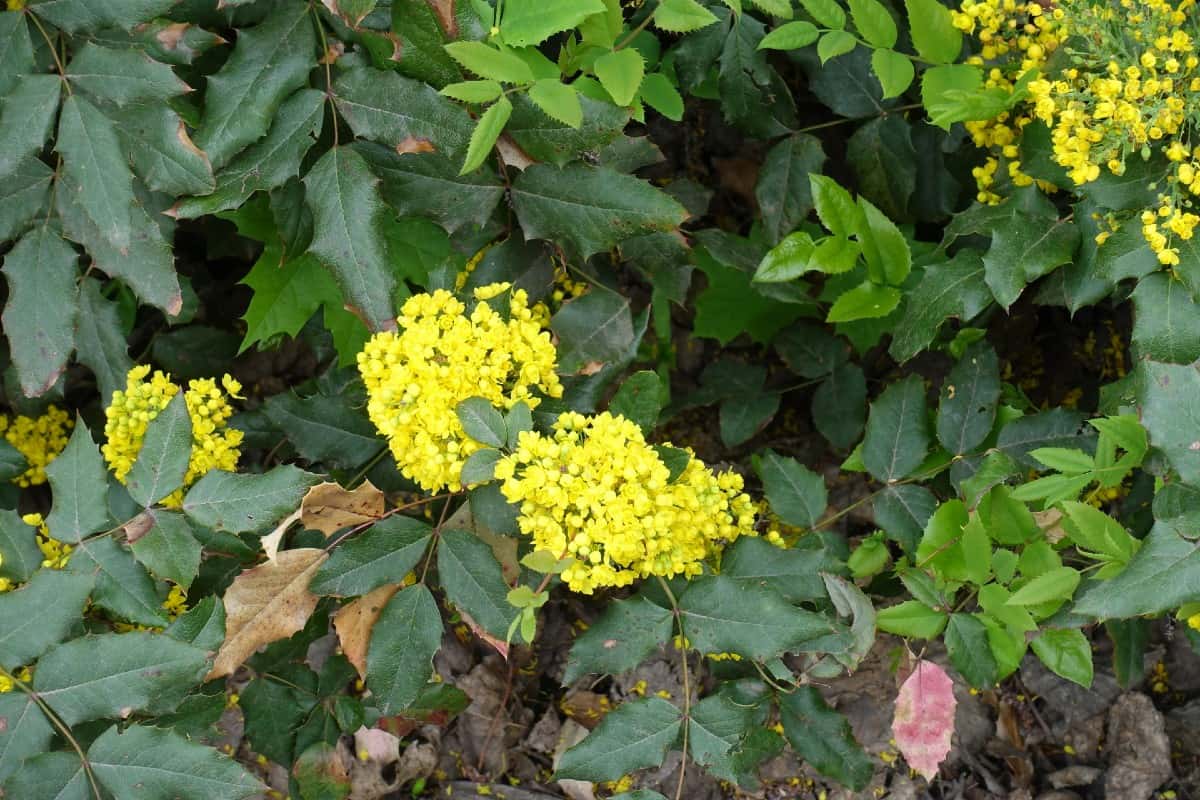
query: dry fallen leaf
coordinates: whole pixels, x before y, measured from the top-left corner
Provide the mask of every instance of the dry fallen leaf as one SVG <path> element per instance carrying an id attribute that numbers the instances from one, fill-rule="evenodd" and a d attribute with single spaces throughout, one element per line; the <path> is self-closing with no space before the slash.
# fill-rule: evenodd
<path id="1" fill-rule="evenodd" d="M 344 655 L 358 671 L 359 675 L 365 679 L 367 653 L 373 628 L 387 602 L 401 588 L 401 584 L 389 584 L 380 587 L 344 606 L 334 615 L 333 625 L 338 637 Z"/>
<path id="2" fill-rule="evenodd" d="M 375 521 L 383 516 L 385 505 L 384 494 L 367 480 L 352 492 L 333 482 L 327 482 L 316 485 L 309 490 L 302 501 L 300 520 L 306 529 L 322 531 L 327 537 L 341 529 Z"/>
<path id="3" fill-rule="evenodd" d="M 155 525 L 156 519 L 152 511 L 146 509 L 122 526 L 128 542 L 132 544 L 148 533 Z"/>
<path id="4" fill-rule="evenodd" d="M 225 594 L 226 635 L 207 680 L 231 674 L 260 646 L 292 635 L 302 629 L 315 608 L 319 598 L 308 590 L 308 585 L 314 573 L 329 556 L 323 549 L 303 548 L 278 552 L 276 560 L 242 572 L 233 582 Z"/>
<path id="5" fill-rule="evenodd" d="M 956 701 L 951 680 L 941 667 L 929 661 L 921 660 L 901 686 L 896 702 L 893 724 L 893 732 L 897 746 L 910 766 L 929 781 L 937 775 L 939 765 L 949 752 L 954 729 Z"/>
<path id="6" fill-rule="evenodd" d="M 270 561 L 274 562 L 283 537 L 290 526 L 301 518 L 302 509 L 298 509 L 282 520 L 271 533 L 261 538 L 261 543 L 263 551 Z"/>

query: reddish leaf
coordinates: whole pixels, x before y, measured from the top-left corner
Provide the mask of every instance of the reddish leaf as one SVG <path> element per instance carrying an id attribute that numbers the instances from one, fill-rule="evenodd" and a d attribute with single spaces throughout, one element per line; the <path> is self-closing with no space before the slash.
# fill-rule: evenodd
<path id="1" fill-rule="evenodd" d="M 901 687 L 896 702 L 893 731 L 897 746 L 910 766 L 930 781 L 936 776 L 939 765 L 949 752 L 954 728 L 956 700 L 953 693 L 953 683 L 941 667 L 922 659 Z"/>

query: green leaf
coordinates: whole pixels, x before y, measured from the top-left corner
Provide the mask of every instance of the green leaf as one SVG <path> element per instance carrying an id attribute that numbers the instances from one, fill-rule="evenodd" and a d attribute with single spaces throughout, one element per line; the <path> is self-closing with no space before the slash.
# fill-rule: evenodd
<path id="1" fill-rule="evenodd" d="M 45 0 L 30 5 L 29 10 L 56 26 L 72 33 L 87 30 L 96 30 L 112 26 L 129 32 L 139 24 L 165 14 L 179 0 L 118 0 L 98 3 L 91 0 Z"/>
<path id="2" fill-rule="evenodd" d="M 827 322 L 835 323 L 883 317 L 891 313 L 903 298 L 900 290 L 893 287 L 880 285 L 867 280 L 857 286 L 841 294 L 830 308 L 826 318 Z"/>
<path id="3" fill-rule="evenodd" d="M 889 482 L 908 476 L 922 463 L 928 450 L 929 442 L 925 410 L 925 388 L 919 376 L 911 375 L 903 380 L 892 384 L 871 404 L 863 446 L 863 461 L 869 472 L 880 481 Z"/>
<path id="4" fill-rule="evenodd" d="M 1050 570 L 1035 577 L 1015 592 L 1007 601 L 1008 605 L 1030 606 L 1070 598 L 1080 581 L 1080 572 L 1073 568 L 1064 566 Z"/>
<path id="5" fill-rule="evenodd" d="M 206 152 L 215 169 L 224 166 L 240 151 L 266 134 L 283 100 L 306 84 L 309 72 L 316 64 L 317 44 L 309 8 L 303 5 L 287 5 L 278 7 L 257 25 L 239 30 L 233 53 L 217 73 L 207 78 L 204 116 L 195 138 L 197 145 Z"/>
<path id="6" fill-rule="evenodd" d="M 117 303 L 104 297 L 101 282 L 94 278 L 86 278 L 80 287 L 76 335 L 77 360 L 92 370 L 99 388 L 101 403 L 107 405 L 114 391 L 124 388 L 127 373 L 133 365 L 119 318 Z"/>
<path id="7" fill-rule="evenodd" d="M 1017 210 L 992 229 L 992 245 L 983 258 L 986 281 L 998 303 L 1006 309 L 1015 301 L 1027 284 L 1048 273 L 1058 266 L 1070 262 L 1079 242 L 1079 229 L 1069 221 L 1048 221 Z"/>
<path id="8" fill-rule="evenodd" d="M 374 330 L 382 330 L 395 323 L 394 303 L 395 279 L 388 267 L 389 261 L 381 224 L 385 209 L 378 190 L 378 180 L 371 173 L 364 159 L 354 150 L 344 147 L 335 147 L 326 152 L 304 178 L 306 201 L 314 216 L 314 231 L 310 251 L 332 271 L 347 301 Z"/>
<path id="9" fill-rule="evenodd" d="M 972 687 L 982 689 L 991 688 L 998 681 L 998 668 L 988 644 L 987 628 L 973 615 L 961 613 L 952 613 L 944 634 L 946 646 L 951 663 L 957 671 L 965 677 Z"/>
<path id="10" fill-rule="evenodd" d="M 60 642 L 80 625 L 81 616 L 93 585 L 91 577 L 68 572 L 44 569 L 35 573 L 25 586 L 0 596 L 0 666 L 8 670 L 14 670 L 39 658 L 52 646 Z"/>
<path id="11" fill-rule="evenodd" d="M 1124 564 L 1129 561 L 1137 550 L 1138 544 L 1118 521 L 1102 511 L 1085 503 L 1069 501 L 1060 504 L 1067 517 L 1063 521 L 1063 526 L 1077 545 L 1086 550 L 1094 557 L 1099 557 Z"/>
<path id="12" fill-rule="evenodd" d="M 347 398 L 320 394 L 301 399 L 292 392 L 284 392 L 270 397 L 263 406 L 263 411 L 272 424 L 285 433 L 299 455 L 307 461 L 344 469 L 354 469 L 361 466 L 384 446 L 375 429 L 359 408 L 352 408 Z"/>
<path id="13" fill-rule="evenodd" d="M 66 449 L 45 468 L 53 497 L 52 509 L 46 520 L 50 535 L 59 541 L 74 544 L 90 534 L 106 529 L 109 525 L 107 471 L 99 450 L 82 419 L 77 419 Z"/>
<path id="14" fill-rule="evenodd" d="M 16 165 L 13 172 L 0 183 L 0 240 L 16 239 L 32 222 L 45 217 L 54 172 L 36 157 L 30 157 Z"/>
<path id="15" fill-rule="evenodd" d="M 907 361 L 930 345 L 946 318 L 954 317 L 966 322 L 980 313 L 992 303 L 991 294 L 985 281 L 985 268 L 977 253 L 963 248 L 949 261 L 933 264 L 926 267 L 916 288 L 911 291 L 902 317 L 894 332 L 889 352 L 898 362 Z"/>
<path id="16" fill-rule="evenodd" d="M 66 78 L 78 89 L 98 100 L 111 102 L 120 107 L 140 101 L 164 103 L 170 98 L 188 92 L 191 88 L 176 76 L 168 65 L 152 60 L 142 51 L 134 49 L 112 49 L 87 42 L 78 50 L 67 65 Z"/>
<path id="17" fill-rule="evenodd" d="M 1077 629 L 1046 629 L 1030 643 L 1034 652 L 1046 667 L 1056 674 L 1085 688 L 1090 688 L 1093 680 L 1093 667 L 1091 646 L 1083 632 Z"/>
<path id="18" fill-rule="evenodd" d="M 606 11 L 602 0 L 509 0 L 504 5 L 500 26 L 501 36 L 506 43 L 514 47 L 537 46 L 554 34 L 574 28 L 588 16 Z"/>
<path id="19" fill-rule="evenodd" d="M 51 132 L 59 106 L 62 83 L 58 76 L 34 74 L 23 76 L 13 89 L 7 92 L 0 110 L 0 178 L 10 177 L 26 160 L 41 150 Z"/>
<path id="20" fill-rule="evenodd" d="M 49 390 L 59 378 L 75 345 L 75 325 L 78 309 L 76 296 L 77 264 L 78 258 L 73 248 L 48 226 L 44 225 L 27 233 L 3 259 L 3 272 L 10 290 L 3 314 L 3 326 L 8 339 L 11 358 L 16 367 L 22 391 L 28 397 L 38 396 Z"/>
<path id="21" fill-rule="evenodd" d="M 778 695 L 780 715 L 785 735 L 797 754 L 821 773 L 856 791 L 864 789 L 870 780 L 874 766 L 855 738 L 846 718 L 827 704 L 816 687 L 800 686 L 793 693 Z"/>
<path id="22" fill-rule="evenodd" d="M 757 49 L 793 50 L 805 47 L 816 41 L 820 35 L 817 27 L 810 22 L 804 21 L 793 21 L 784 24 L 768 32 L 758 44 Z"/>
<path id="23" fill-rule="evenodd" d="M 769 449 L 754 457 L 754 465 L 763 483 L 764 492 L 773 512 L 787 524 L 800 527 L 812 527 L 823 515 L 828 504 L 827 492 L 823 478 L 805 467 L 794 459 L 782 456 Z"/>
<path id="24" fill-rule="evenodd" d="M 921 57 L 936 64 L 946 64 L 954 62 L 958 57 L 962 48 L 962 34 L 954 25 L 950 10 L 938 0 L 905 0 L 913 46 Z"/>
<path id="25" fill-rule="evenodd" d="M 456 413 L 465 433 L 480 444 L 497 448 L 504 447 L 507 436 L 507 432 L 503 416 L 488 401 L 480 397 L 472 397 L 460 402 L 455 409 Z"/>
<path id="26" fill-rule="evenodd" d="M 471 41 L 455 41 L 443 46 L 446 52 L 464 68 L 484 78 L 511 84 L 528 84 L 534 82 L 535 77 L 528 64 L 513 52 L 490 46 L 483 42 Z"/>
<path id="27" fill-rule="evenodd" d="M 576 638 L 570 649 L 562 682 L 568 686 L 587 673 L 608 674 L 620 674 L 633 669 L 654 653 L 671 635 L 673 619 L 671 611 L 654 604 L 638 594 L 630 599 L 612 601 L 598 619 Z"/>
<path id="28" fill-rule="evenodd" d="M 857 232 L 872 280 L 887 283 L 892 286 L 903 285 L 911 269 L 912 256 L 906 240 L 895 224 L 890 221 L 881 211 L 863 197 L 858 197 L 858 203 L 864 223 Z"/>
<path id="29" fill-rule="evenodd" d="M 487 158 L 512 114 L 512 103 L 503 95 L 499 100 L 490 106 L 481 116 L 472 134 L 464 163 L 459 174 L 465 175 L 478 169 Z"/>
<path id="30" fill-rule="evenodd" d="M 1122 688 L 1128 688 L 1138 684 L 1145 676 L 1145 662 L 1146 648 L 1150 635 L 1149 621 L 1144 619 L 1133 619 L 1129 620 L 1112 620 L 1105 623 L 1105 628 L 1114 644 L 1113 667 L 1118 683 Z"/>
<path id="31" fill-rule="evenodd" d="M 815 427 L 835 448 L 846 449 L 852 446 L 862 433 L 866 417 L 867 401 L 867 390 L 865 376 L 861 368 L 855 364 L 841 364 L 818 387 L 812 398 L 811 410 Z"/>
<path id="32" fill-rule="evenodd" d="M 857 46 L 857 40 L 851 33 L 841 30 L 832 30 L 822 35 L 817 45 L 817 53 L 822 65 L 832 59 L 850 52 Z"/>
<path id="33" fill-rule="evenodd" d="M 1087 585 L 1076 599 L 1073 609 L 1075 613 L 1104 619 L 1123 618 L 1153 614 L 1176 608 L 1184 603 L 1194 601 L 1196 596 L 1196 581 L 1200 579 L 1200 552 L 1194 543 L 1180 536 L 1164 523 L 1155 524 L 1125 570 L 1112 579 Z"/>
<path id="34" fill-rule="evenodd" d="M 373 629 L 367 657 L 367 684 L 375 695 L 380 711 L 385 714 L 395 713 L 411 706 L 433 675 L 432 659 L 441 645 L 442 621 L 435 600 L 426 585 L 418 584 L 400 591 L 389 600 Z"/>
<path id="35" fill-rule="evenodd" d="M 513 94 L 514 111 L 506 130 L 523 151 L 536 160 L 549 162 L 560 166 L 579 159 L 584 153 L 602 149 L 618 139 L 629 120 L 629 111 L 618 107 L 606 100 L 598 100 L 581 93 L 579 99 L 582 111 L 582 121 L 579 128 L 573 128 L 550 117 L 524 94 Z M 585 85 L 577 81 L 571 85 L 578 89 Z"/>
<path id="36" fill-rule="evenodd" d="M 640 88 L 640 99 L 665 117 L 676 122 L 682 121 L 684 112 L 684 102 L 675 85 L 661 72 L 656 72 L 645 76 Z"/>
<path id="37" fill-rule="evenodd" d="M 682 713 L 672 704 L 658 696 L 625 702 L 606 715 L 595 729 L 580 743 L 566 751 L 560 759 L 555 776 L 559 779 L 573 779 L 597 782 L 615 780 L 637 769 L 659 766 L 679 734 Z"/>
<path id="38" fill-rule="evenodd" d="M 202 553 L 202 549 L 185 517 L 179 512 L 157 509 L 149 513 L 153 514 L 153 527 L 146 533 L 132 542 L 131 547 L 134 557 L 157 576 L 171 581 L 186 590 L 198 574 Z"/>
<path id="39" fill-rule="evenodd" d="M 119 619 L 142 625 L 156 627 L 166 625 L 167 619 L 161 607 L 158 587 L 143 567 L 135 561 L 130 551 L 120 544 L 112 537 L 98 537 L 79 543 L 71 555 L 67 569 L 75 573 L 96 578 L 91 600 L 95 605 L 108 611 Z"/>
<path id="40" fill-rule="evenodd" d="M 1200 306 L 1183 283 L 1164 272 L 1157 272 L 1140 279 L 1132 295 L 1135 311 L 1135 317 L 1132 340 L 1140 353 L 1156 361 L 1179 364 L 1191 364 L 1200 358 Z"/>
<path id="41" fill-rule="evenodd" d="M 211 665 L 207 651 L 160 634 L 134 631 L 126 634 L 88 635 L 55 647 L 40 659 L 34 678 L 34 690 L 67 725 L 105 717 L 124 717 L 137 710 L 153 714 L 171 710 L 193 686 L 198 685 Z"/>
<path id="42" fill-rule="evenodd" d="M 815 247 L 811 237 L 806 231 L 795 231 L 784 238 L 763 257 L 756 270 L 753 280 L 757 283 L 778 283 L 791 281 L 799 277 L 809 270 Z"/>
<path id="43" fill-rule="evenodd" d="M 826 159 L 820 140 L 808 134 L 795 134 L 782 140 L 768 151 L 755 188 L 755 195 L 762 213 L 763 223 L 771 241 L 777 242 L 795 228 L 807 217 L 814 207 L 810 174 L 819 174 Z"/>
<path id="44" fill-rule="evenodd" d="M 81 97 L 73 95 L 64 101 L 59 123 L 57 148 L 64 158 L 64 174 L 82 188 L 75 197 L 81 208 L 109 244 L 118 249 L 128 248 L 133 235 L 131 209 L 135 202 L 132 184 L 132 175 L 118 140 L 113 124 L 96 107 Z"/>
<path id="45" fill-rule="evenodd" d="M 514 210 L 527 238 L 569 242 L 584 256 L 610 249 L 627 238 L 654 231 L 672 231 L 688 217 L 688 212 L 674 199 L 640 179 L 605 168 L 573 163 L 562 169 L 535 163 L 514 180 L 511 190 Z"/>
<path id="46" fill-rule="evenodd" d="M 793 14 L 793 12 L 791 0 L 750 0 L 751 3 L 760 10 L 771 15 L 786 18 L 790 18 Z"/>
<path id="47" fill-rule="evenodd" d="M 41 567 L 44 556 L 37 543 L 36 527 L 26 524 L 17 512 L 0 508 L 0 577 L 15 583 L 25 582 Z"/>
<path id="48" fill-rule="evenodd" d="M 216 470 L 209 472 L 190 489 L 184 499 L 182 509 L 192 521 L 203 527 L 233 533 L 262 532 L 299 506 L 307 490 L 321 480 L 320 476 L 309 473 L 290 465 L 280 465 L 263 474 L 239 474 Z"/>
<path id="49" fill-rule="evenodd" d="M 873 280 L 900 285 L 904 282 L 897 275 L 907 276 L 910 260 L 901 246 L 905 239 L 885 215 L 898 219 L 910 218 L 909 202 L 917 187 L 917 173 L 920 166 L 913 143 L 913 127 L 900 116 L 887 114 L 870 121 L 858 128 L 846 144 L 846 155 L 863 196 L 860 201 L 870 198 L 881 207 L 866 215 L 859 237 L 868 260 L 869 274 Z"/>
<path id="50" fill-rule="evenodd" d="M 860 35 L 874 48 L 887 49 L 895 46 L 898 38 L 897 26 L 888 9 L 878 0 L 849 0 L 851 18 Z"/>
<path id="51" fill-rule="evenodd" d="M 295 93 L 281 105 L 266 136 L 245 150 L 217 175 L 215 190 L 205 196 L 182 199 L 169 212 L 178 219 L 187 219 L 239 207 L 255 192 L 277 188 L 298 174 L 302 159 L 321 132 L 324 113 L 324 95 L 317 90 L 305 89 Z"/>
<path id="52" fill-rule="evenodd" d="M 760 394 L 726 401 L 721 404 L 719 415 L 719 430 L 722 442 L 728 447 L 735 447 L 746 442 L 762 430 L 774 417 L 780 406 L 781 394 L 765 391 Z"/>
<path id="53" fill-rule="evenodd" d="M 749 584 L 727 575 L 697 577 L 679 599 L 681 624 L 688 642 L 701 653 L 736 653 L 747 658 L 766 660 L 786 653 L 825 648 L 836 629 L 832 622 L 823 616 L 791 606 L 775 591 L 765 586 Z"/>
<path id="54" fill-rule="evenodd" d="M 393 515 L 377 522 L 361 533 L 339 545 L 328 560 L 319 568 L 310 584 L 310 590 L 321 595 L 352 596 L 365 594 L 381 586 L 398 581 L 416 566 L 427 548 L 432 531 L 427 523 L 408 517 Z"/>
<path id="55" fill-rule="evenodd" d="M 183 485 L 191 455 L 193 431 L 188 409 L 183 393 L 178 393 L 149 424 L 136 460 L 125 481 L 130 496 L 144 507 L 150 507 Z"/>
<path id="56" fill-rule="evenodd" d="M 879 611 L 876 620 L 877 627 L 882 631 L 909 638 L 928 639 L 934 638 L 942 632 L 948 622 L 948 615 L 943 611 L 936 610 L 916 600 L 907 600 Z"/>
<path id="57" fill-rule="evenodd" d="M 438 569 L 442 586 L 449 600 L 462 612 L 470 616 L 476 624 L 495 637 L 503 638 L 517 614 L 517 610 L 506 600 L 510 586 L 505 582 L 500 565 L 488 544 L 473 534 L 458 529 L 442 532 L 438 550 Z"/>
<path id="58" fill-rule="evenodd" d="M 993 348 L 985 342 L 979 342 L 969 348 L 947 376 L 942 388 L 936 426 L 938 440 L 952 454 L 965 455 L 981 445 L 991 432 L 1001 391 L 998 359 Z"/>
<path id="59" fill-rule="evenodd" d="M 471 454 L 464 462 L 461 473 L 462 484 L 467 485 L 488 482 L 494 478 L 496 464 L 504 457 L 500 451 L 492 449 L 482 449 Z"/>
<path id="60" fill-rule="evenodd" d="M 1200 371 L 1194 366 L 1160 364 L 1150 361 L 1142 365 L 1146 372 L 1145 385 L 1139 392 L 1139 400 L 1142 404 L 1141 419 L 1149 434 L 1151 444 L 1162 452 L 1185 483 L 1200 486 L 1200 438 L 1195 421 L 1200 418 Z"/>
<path id="61" fill-rule="evenodd" d="M 734 761 L 735 752 L 753 725 L 754 710 L 742 707 L 725 695 L 711 695 L 692 706 L 688 720 L 688 748 L 691 758 L 697 763 L 705 767 L 711 774 L 735 781 L 737 771 Z"/>
<path id="62" fill-rule="evenodd" d="M 610 402 L 608 408 L 611 413 L 633 420 L 648 435 L 656 426 L 662 407 L 663 385 L 657 373 L 647 370 L 642 370 L 632 374 L 624 381 Z"/>
<path id="63" fill-rule="evenodd" d="M 617 105 L 628 106 L 636 96 L 645 74 L 645 61 L 642 55 L 635 49 L 631 47 L 605 54 L 596 59 L 593 68 L 601 84 Z"/>
<path id="64" fill-rule="evenodd" d="M 884 99 L 897 97 L 904 93 L 912 83 L 915 76 L 915 72 L 911 59 L 907 56 L 889 49 L 879 49 L 872 52 L 871 61 L 872 69 L 878 79 L 883 89 L 883 95 Z"/>
<path id="65" fill-rule="evenodd" d="M 165 630 L 166 635 L 210 651 L 217 651 L 225 639 L 226 625 L 226 615 L 222 599 L 214 595 L 209 595 L 175 620 Z"/>
<path id="66" fill-rule="evenodd" d="M 88 759 L 97 778 L 115 797 L 133 797 L 140 794 L 149 797 L 204 798 L 211 800 L 238 800 L 256 795 L 266 788 L 237 762 L 211 748 L 191 741 L 171 731 L 137 725 L 128 726 L 122 731 L 115 724 L 98 738 L 88 750 Z"/>
<path id="67" fill-rule="evenodd" d="M 845 342 L 837 337 L 826 327 L 810 321 L 799 321 L 775 338 L 774 346 L 780 356 L 791 370 L 804 378 L 823 378 L 847 362 L 848 354 Z"/>
<path id="68" fill-rule="evenodd" d="M 8 796 L 19 797 L 32 797 L 37 795 L 16 792 L 24 776 L 37 772 L 33 757 L 46 753 L 54 735 L 55 730 L 33 698 L 18 689 L 0 696 L 0 718 L 6 721 L 0 733 L 0 779 Z M 13 777 L 19 768 L 22 778 Z"/>
<path id="69" fill-rule="evenodd" d="M 839 30 L 845 27 L 846 15 L 839 3 L 834 0 L 801 0 L 801 5 L 819 24 L 826 28 Z"/>
<path id="70" fill-rule="evenodd" d="M 583 120 L 583 113 L 578 94 L 573 87 L 562 83 L 559 79 L 543 79 L 535 82 L 528 91 L 529 98 L 547 115 L 573 128 L 579 128 Z"/>
<path id="71" fill-rule="evenodd" d="M 17 10 L 0 12 L 0 97 L 8 96 L 12 88 L 20 82 L 19 76 L 30 74 L 36 70 L 36 65 L 30 32 L 24 14 Z"/>
<path id="72" fill-rule="evenodd" d="M 270 342 L 280 335 L 295 337 L 304 325 L 321 307 L 340 309 L 343 302 L 341 293 L 331 274 L 310 254 L 284 261 L 280 243 L 269 243 L 242 282 L 253 289 L 254 293 L 243 318 L 246 323 L 246 334 L 239 351 L 243 352 L 253 344 Z"/>
<path id="73" fill-rule="evenodd" d="M 453 161 L 461 158 L 467 148 L 474 124 L 466 110 L 424 83 L 406 78 L 395 73 L 365 68 L 345 70 L 334 82 L 335 102 L 339 112 L 357 136 L 379 142 L 406 154 L 431 147 Z"/>
<path id="74" fill-rule="evenodd" d="M 568 376 L 596 366 L 618 362 L 634 342 L 635 334 L 628 300 L 618 294 L 609 292 L 590 292 L 565 304 L 551 320 L 550 328 L 558 339 L 559 372 Z"/>
<path id="75" fill-rule="evenodd" d="M 814 548 L 798 546 L 782 550 L 759 537 L 741 537 L 722 555 L 721 574 L 750 586 L 761 586 L 775 589 L 788 602 L 797 603 L 819 599 L 827 595 L 822 573 L 845 573 L 845 565 L 823 546 Z"/>
<path id="76" fill-rule="evenodd" d="M 357 28 L 362 22 L 376 7 L 378 0 L 329 0 L 325 6 L 335 13 L 352 28 Z"/>
<path id="77" fill-rule="evenodd" d="M 654 25 L 661 30 L 676 33 L 687 33 L 704 28 L 718 21 L 716 16 L 709 10 L 695 0 L 661 0 L 653 14 Z"/>
<path id="78" fill-rule="evenodd" d="M 845 236 L 857 234 L 862 225 L 861 211 L 850 194 L 833 179 L 817 174 L 810 174 L 809 178 L 812 197 L 817 214 L 823 226 L 836 235 Z"/>

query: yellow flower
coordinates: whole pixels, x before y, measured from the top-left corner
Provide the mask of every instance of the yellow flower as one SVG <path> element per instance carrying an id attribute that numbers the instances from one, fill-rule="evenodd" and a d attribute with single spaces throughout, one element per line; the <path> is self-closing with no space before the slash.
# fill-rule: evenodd
<path id="1" fill-rule="evenodd" d="M 558 417 L 549 436 L 527 431 L 521 435 L 515 452 L 497 463 L 496 474 L 506 499 L 520 506 L 518 521 L 521 531 L 533 539 L 534 547 L 574 561 L 561 575 L 571 590 L 589 594 L 599 587 L 628 585 L 640 577 L 700 574 L 703 560 L 739 536 L 753 534 L 755 517 L 753 502 L 742 491 L 742 478 L 734 473 L 715 474 L 693 456 L 673 483 L 668 468 L 634 422 L 607 412 L 591 417 L 569 412 Z"/>
<path id="2" fill-rule="evenodd" d="M 549 335 L 534 318 L 524 290 L 510 290 L 509 284 L 494 284 L 475 290 L 477 302 L 468 315 L 467 306 L 445 290 L 415 295 L 404 304 L 399 321 L 400 331 L 375 334 L 357 358 L 368 396 L 367 413 L 378 430 L 387 438 L 401 472 L 427 490 L 458 489 L 464 460 L 482 446 L 466 435 L 454 410 L 461 401 L 477 396 L 508 410 L 521 401 L 534 408 L 540 401 L 538 393 L 559 398 L 563 392 L 556 373 L 556 352 Z M 496 298 L 510 291 L 507 305 Z M 507 307 L 504 315 L 493 306 Z"/>
<path id="3" fill-rule="evenodd" d="M 184 395 L 192 427 L 192 449 L 183 487 L 164 500 L 164 505 L 177 506 L 182 502 L 183 490 L 213 469 L 232 471 L 237 468 L 243 432 L 227 427 L 233 410 L 225 393 L 235 396 L 242 386 L 227 375 L 220 379 L 225 391 L 218 387 L 216 380 L 209 378 L 190 381 Z M 111 404 L 106 410 L 105 442 L 102 453 L 117 479 L 124 482 L 140 451 L 148 426 L 182 388 L 160 371 L 151 372 L 147 364 L 130 369 L 125 390 L 114 391 Z"/>
<path id="4" fill-rule="evenodd" d="M 67 444 L 74 420 L 67 411 L 51 404 L 43 415 L 33 418 L 21 415 L 11 420 L 0 415 L 0 432 L 4 433 L 5 439 L 23 455 L 29 467 L 25 472 L 12 481 L 19 486 L 25 487 L 43 484 L 47 479 L 44 468 L 59 455 Z"/>
<path id="5" fill-rule="evenodd" d="M 37 543 L 43 555 L 42 567 L 57 570 L 64 569 L 74 548 L 70 545 L 59 541 L 51 537 L 44 519 L 41 514 L 33 513 L 22 516 L 22 521 L 26 524 L 37 529 Z"/>

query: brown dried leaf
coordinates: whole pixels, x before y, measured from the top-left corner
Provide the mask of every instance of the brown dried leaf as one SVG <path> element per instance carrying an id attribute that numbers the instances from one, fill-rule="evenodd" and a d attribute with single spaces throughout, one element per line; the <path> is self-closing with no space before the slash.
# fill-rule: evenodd
<path id="1" fill-rule="evenodd" d="M 134 543 L 148 533 L 155 525 L 156 519 L 152 511 L 145 510 L 123 525 L 122 529 L 126 536 L 127 540 L 130 544 Z"/>
<path id="2" fill-rule="evenodd" d="M 503 133 L 496 142 L 496 148 L 505 165 L 523 171 L 535 162 L 509 135 Z"/>
<path id="3" fill-rule="evenodd" d="M 1032 512 L 1035 521 L 1045 534 L 1050 544 L 1055 544 L 1067 536 L 1067 532 L 1062 526 L 1063 512 L 1056 508 L 1052 508 L 1047 510 L 1038 512 Z"/>
<path id="4" fill-rule="evenodd" d="M 409 136 L 397 144 L 395 149 L 398 154 L 423 153 L 431 153 L 437 151 L 431 140 Z"/>
<path id="5" fill-rule="evenodd" d="M 290 526 L 301 518 L 302 509 L 298 509 L 282 520 L 271 533 L 265 536 L 261 539 L 261 543 L 263 551 L 271 562 L 276 561 L 277 553 L 283 537 Z"/>
<path id="6" fill-rule="evenodd" d="M 242 572 L 233 582 L 225 594 L 226 636 L 206 680 L 229 675 L 262 645 L 288 637 L 302 629 L 315 608 L 319 598 L 307 589 L 313 574 L 330 556 L 322 549 L 304 548 L 279 552 L 276 560 Z"/>
<path id="7" fill-rule="evenodd" d="M 333 625 L 338 637 L 344 655 L 355 667 L 362 678 L 366 678 L 366 660 L 372 630 L 384 607 L 394 594 L 401 588 L 401 584 L 390 584 L 378 588 L 342 607 L 334 616 Z"/>
<path id="8" fill-rule="evenodd" d="M 458 28 L 455 9 L 455 0 L 427 0 L 428 4 L 432 7 L 447 38 L 453 40 L 458 38 Z"/>
<path id="9" fill-rule="evenodd" d="M 155 37 L 159 43 L 164 49 L 171 50 L 175 50 L 185 35 L 187 30 L 191 24 L 179 22 L 168 25 L 157 33 Z"/>
<path id="10" fill-rule="evenodd" d="M 384 513 L 384 494 L 367 480 L 354 491 L 345 489 L 335 482 L 322 483 L 310 489 L 302 500 L 300 520 L 306 529 L 321 531 L 328 537 L 340 529 L 378 520 Z"/>

